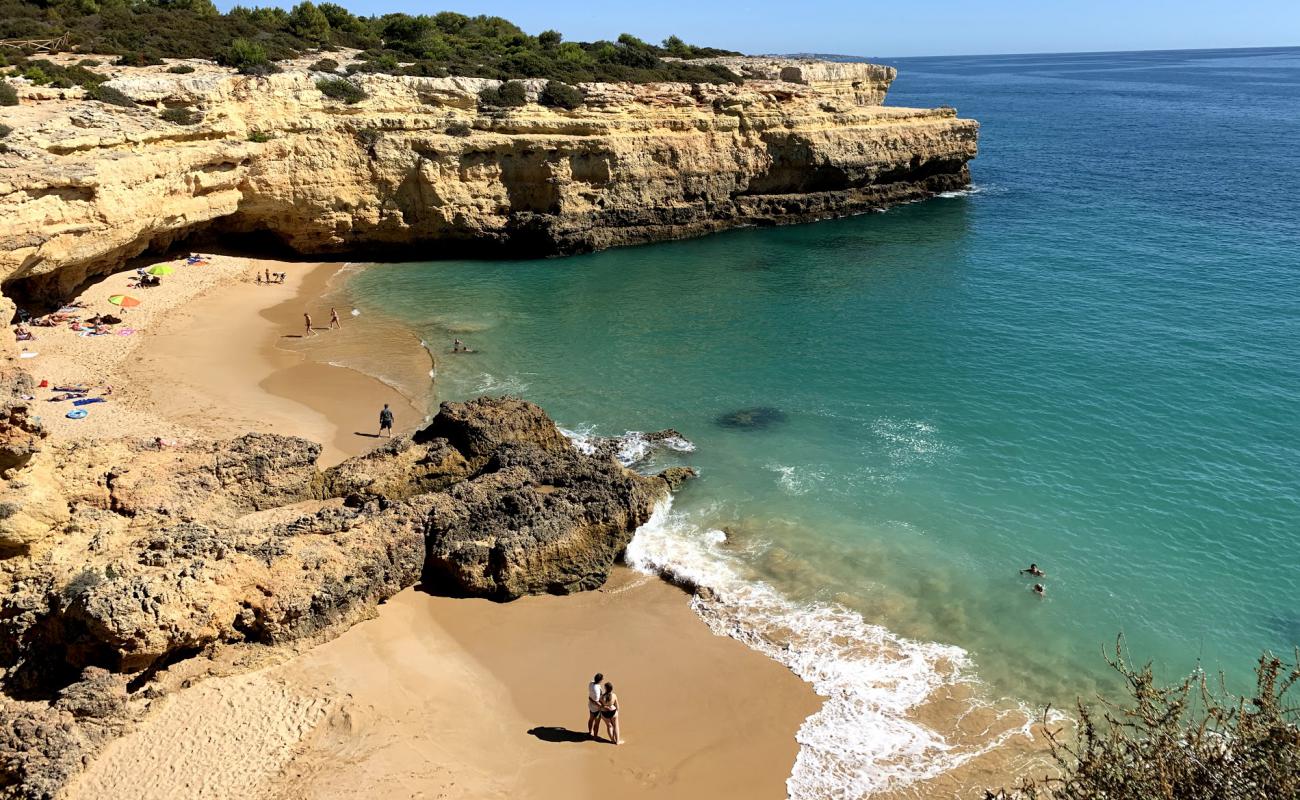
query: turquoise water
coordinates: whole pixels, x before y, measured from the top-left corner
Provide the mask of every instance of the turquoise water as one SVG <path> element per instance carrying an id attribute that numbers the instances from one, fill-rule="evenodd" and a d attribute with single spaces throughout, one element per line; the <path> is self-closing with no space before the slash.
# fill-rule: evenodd
<path id="1" fill-rule="evenodd" d="M 844 607 L 904 638 L 959 647 L 914 661 L 919 671 L 956 658 L 993 693 L 1030 703 L 1063 702 L 1110 686 L 1100 653 L 1123 632 L 1134 657 L 1173 675 L 1202 664 L 1243 688 L 1260 650 L 1289 651 L 1300 639 L 1300 159 L 1300 49 L 902 60 L 890 105 L 952 105 L 983 124 L 973 192 L 855 218 L 787 228 L 735 231 L 705 238 L 539 262 L 430 262 L 364 271 L 348 287 L 358 307 L 409 323 L 445 354 L 456 335 L 478 352 L 438 358 L 441 400 L 508 391 L 540 403 L 567 429 L 610 434 L 675 426 L 696 445 L 694 452 L 659 454 L 654 464 L 692 463 L 702 474 L 677 497 L 661 557 L 697 546 L 801 608 Z M 751 407 L 777 408 L 784 418 L 758 430 L 721 427 L 718 415 Z M 1047 597 L 1038 599 L 1016 572 L 1034 560 L 1046 570 Z"/>

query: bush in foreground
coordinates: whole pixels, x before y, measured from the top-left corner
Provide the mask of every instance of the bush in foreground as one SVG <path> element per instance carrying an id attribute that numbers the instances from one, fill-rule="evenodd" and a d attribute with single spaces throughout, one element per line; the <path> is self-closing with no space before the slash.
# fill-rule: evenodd
<path id="1" fill-rule="evenodd" d="M 360 87 L 345 79 L 340 78 L 336 79 L 320 79 L 316 85 L 318 90 L 328 97 L 338 100 L 350 105 L 359 102 L 367 97 L 366 92 Z"/>
<path id="2" fill-rule="evenodd" d="M 0 106 L 15 106 L 19 104 L 19 100 L 17 92 L 14 86 L 0 79 Z"/>
<path id="3" fill-rule="evenodd" d="M 1060 775 L 1027 782 L 1013 791 L 987 792 L 986 799 L 1023 798 L 1027 800 L 1178 800 L 1201 798 L 1221 800 L 1255 800 L 1300 797 L 1300 711 L 1290 693 L 1300 679 L 1300 649 L 1291 665 L 1269 654 L 1262 656 L 1256 671 L 1256 689 L 1250 699 L 1231 695 L 1221 684 L 1216 688 L 1199 672 L 1170 687 L 1157 684 L 1149 664 L 1136 670 L 1124 659 L 1121 641 L 1109 663 L 1125 680 L 1131 701 L 1123 707 L 1105 702 L 1098 710 L 1079 704 L 1077 710 L 1078 732 L 1076 741 L 1067 742 L 1044 724 Z"/>

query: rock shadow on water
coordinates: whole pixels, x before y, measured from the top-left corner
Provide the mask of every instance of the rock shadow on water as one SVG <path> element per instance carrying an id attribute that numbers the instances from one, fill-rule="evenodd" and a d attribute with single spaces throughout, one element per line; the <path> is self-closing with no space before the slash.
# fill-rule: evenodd
<path id="1" fill-rule="evenodd" d="M 779 409 L 772 407 L 753 407 L 724 413 L 716 418 L 715 423 L 723 428 L 745 430 L 757 430 L 766 429 L 784 423 L 787 419 L 786 413 Z"/>

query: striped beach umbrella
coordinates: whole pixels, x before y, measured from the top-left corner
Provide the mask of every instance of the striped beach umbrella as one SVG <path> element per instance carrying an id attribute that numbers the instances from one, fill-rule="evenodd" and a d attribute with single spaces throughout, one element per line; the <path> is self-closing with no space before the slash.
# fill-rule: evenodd
<path id="1" fill-rule="evenodd" d="M 109 297 L 108 301 L 112 304 L 127 308 L 135 307 L 140 305 L 141 301 L 133 297 L 125 295 L 114 295 Z"/>

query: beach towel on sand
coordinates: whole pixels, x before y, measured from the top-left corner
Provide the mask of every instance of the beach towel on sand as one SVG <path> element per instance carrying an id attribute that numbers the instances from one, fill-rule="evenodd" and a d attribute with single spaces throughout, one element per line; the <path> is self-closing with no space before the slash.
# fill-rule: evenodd
<path id="1" fill-rule="evenodd" d="M 95 398 L 87 398 L 72 401 L 74 406 L 82 406 L 97 403 L 106 402 L 106 398 L 99 397 Z"/>

